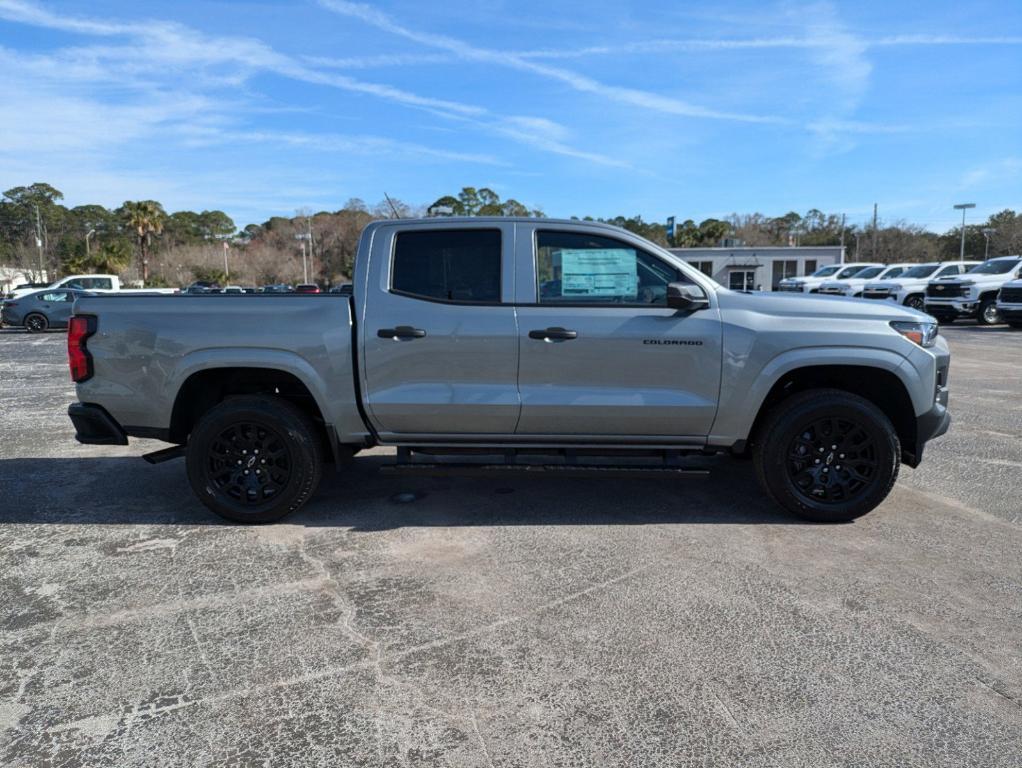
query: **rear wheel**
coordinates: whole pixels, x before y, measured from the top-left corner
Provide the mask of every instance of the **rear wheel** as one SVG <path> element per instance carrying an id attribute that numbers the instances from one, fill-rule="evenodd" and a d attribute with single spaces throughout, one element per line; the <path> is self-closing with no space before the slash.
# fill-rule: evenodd
<path id="1" fill-rule="evenodd" d="M 774 501 L 793 514 L 815 522 L 845 522 L 864 515 L 880 504 L 893 487 L 899 468 L 900 444 L 893 425 L 879 408 L 864 398 L 841 390 L 821 389 L 797 394 L 782 402 L 769 413 L 754 444 L 754 462 L 759 482 Z"/>
<path id="2" fill-rule="evenodd" d="M 995 299 L 987 299 L 981 302 L 977 315 L 978 322 L 983 325 L 993 325 L 1000 322 L 1000 318 Z"/>
<path id="3" fill-rule="evenodd" d="M 311 419 L 291 402 L 273 396 L 244 396 L 225 400 L 204 415 L 189 437 L 186 458 L 187 475 L 194 493 L 213 512 L 231 521 L 246 523 L 264 523 L 276 521 L 304 505 L 315 491 L 320 481 L 323 458 L 323 447 Z"/>
<path id="4" fill-rule="evenodd" d="M 45 331 L 49 325 L 47 318 L 43 315 L 39 313 L 31 313 L 24 319 L 24 325 L 27 331 L 31 333 L 37 333 Z"/>

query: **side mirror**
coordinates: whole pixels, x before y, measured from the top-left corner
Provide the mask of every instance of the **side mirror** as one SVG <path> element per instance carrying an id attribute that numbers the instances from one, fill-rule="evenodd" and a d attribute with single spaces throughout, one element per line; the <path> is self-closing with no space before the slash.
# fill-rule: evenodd
<path id="1" fill-rule="evenodd" d="M 688 283 L 673 282 L 667 285 L 667 305 L 671 308 L 688 312 L 709 308 L 709 301 L 702 288 Z"/>

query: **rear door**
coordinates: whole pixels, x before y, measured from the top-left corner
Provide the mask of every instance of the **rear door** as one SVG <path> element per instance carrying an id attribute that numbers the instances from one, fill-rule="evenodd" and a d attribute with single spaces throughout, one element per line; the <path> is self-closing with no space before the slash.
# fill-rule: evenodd
<path id="1" fill-rule="evenodd" d="M 520 410 L 517 382 L 518 355 L 517 326 L 512 301 L 514 290 L 514 223 L 513 222 L 432 223 L 412 229 L 400 226 L 381 226 L 373 233 L 360 321 L 364 397 L 369 417 L 381 437 L 398 440 L 420 434 L 435 439 L 514 433 Z"/>
<path id="2" fill-rule="evenodd" d="M 691 438 L 698 443 L 708 434 L 716 412 L 721 370 L 722 330 L 714 292 L 708 291 L 711 308 L 683 313 L 666 306 L 667 284 L 675 281 L 700 283 L 693 272 L 690 276 L 678 264 L 645 249 L 641 240 L 620 239 L 613 234 L 597 235 L 582 228 L 522 224 L 518 232 L 519 341 L 520 351 L 519 390 L 523 401 L 517 435 L 580 437 Z"/>

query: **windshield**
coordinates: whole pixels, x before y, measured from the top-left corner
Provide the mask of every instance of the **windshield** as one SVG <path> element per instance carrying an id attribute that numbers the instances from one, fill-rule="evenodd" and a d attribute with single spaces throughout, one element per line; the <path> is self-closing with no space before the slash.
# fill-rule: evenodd
<path id="1" fill-rule="evenodd" d="M 837 279 L 847 279 L 857 275 L 867 268 L 861 265 L 859 266 L 854 266 L 848 267 L 843 270 L 837 275 Z"/>
<path id="2" fill-rule="evenodd" d="M 969 270 L 968 274 L 1004 274 L 1010 271 L 1021 263 L 1019 260 L 991 260 L 983 263 Z"/>
<path id="3" fill-rule="evenodd" d="M 931 265 L 927 264 L 913 267 L 903 273 L 902 277 L 911 278 L 924 278 L 929 276 L 935 272 L 939 265 L 935 264 Z"/>
<path id="4" fill-rule="evenodd" d="M 818 269 L 816 272 L 812 273 L 812 277 L 824 277 L 832 275 L 840 268 L 840 265 L 831 265 Z"/>
<path id="5" fill-rule="evenodd" d="M 874 277 L 880 274 L 885 269 L 882 267 L 873 267 L 864 269 L 859 272 L 855 273 L 856 278 L 862 279 L 866 279 Z"/>

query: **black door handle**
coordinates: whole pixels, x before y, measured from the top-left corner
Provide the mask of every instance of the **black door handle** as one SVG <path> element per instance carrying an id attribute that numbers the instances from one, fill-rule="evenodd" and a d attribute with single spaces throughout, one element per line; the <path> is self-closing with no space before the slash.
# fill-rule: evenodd
<path id="1" fill-rule="evenodd" d="M 427 334 L 425 330 L 416 328 L 409 326 L 398 326 L 394 328 L 382 328 L 377 331 L 377 336 L 381 338 L 400 339 L 411 339 L 424 338 Z"/>
<path id="2" fill-rule="evenodd" d="M 576 339 L 578 335 L 577 331 L 556 327 L 540 330 L 533 330 L 529 332 L 529 338 L 540 340 L 569 340 Z"/>

